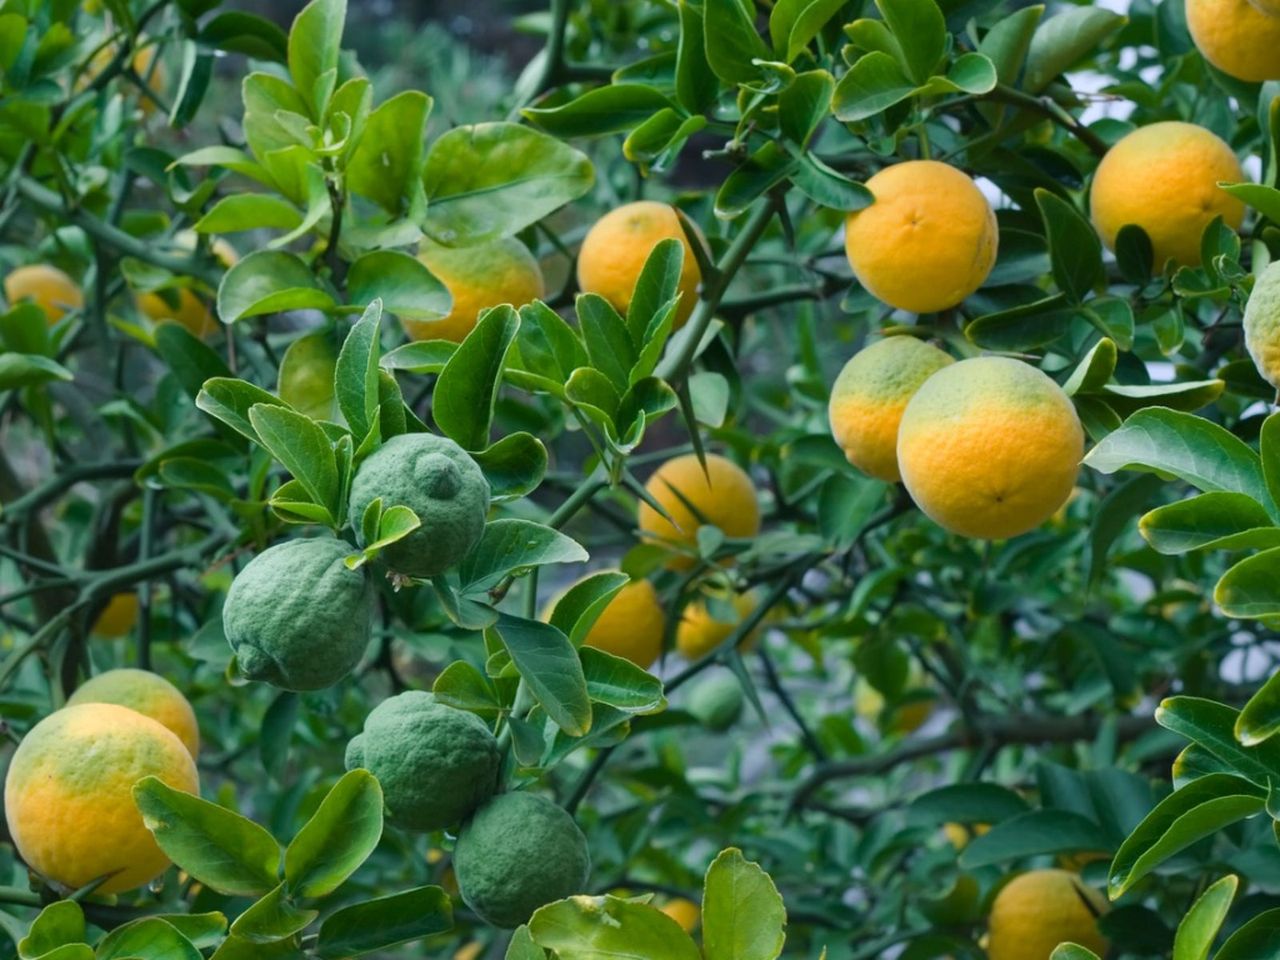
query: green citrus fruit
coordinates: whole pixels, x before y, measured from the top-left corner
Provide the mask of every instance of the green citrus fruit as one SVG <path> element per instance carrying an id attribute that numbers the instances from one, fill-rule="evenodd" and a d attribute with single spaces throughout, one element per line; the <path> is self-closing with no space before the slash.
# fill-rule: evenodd
<path id="1" fill-rule="evenodd" d="M 547 903 L 582 893 L 591 868 L 586 839 L 570 815 L 548 798 L 525 792 L 499 794 L 482 807 L 460 831 L 454 853 L 454 864 L 462 899 L 480 918 L 496 927 L 512 929 L 527 921 L 535 910 Z"/>
<path id="2" fill-rule="evenodd" d="M 384 701 L 367 716 L 362 733 L 351 740 L 346 753 L 347 769 L 363 768 L 371 771 L 381 784 L 389 820 L 404 829 L 424 831 L 451 828 L 466 818 L 494 792 L 502 759 L 496 740 L 486 724 L 473 714 L 437 703 L 430 693 L 410 690 Z"/>
<path id="3" fill-rule="evenodd" d="M 375 590 L 364 570 L 349 570 L 343 561 L 352 548 L 336 538 L 293 539 L 271 547 L 253 559 L 234 580 L 228 593 L 223 614 L 224 630 L 244 676 L 293 691 L 319 690 L 336 684 L 357 665 L 370 640 Z"/>
<path id="4" fill-rule="evenodd" d="M 376 498 L 381 498 L 384 511 L 395 505 L 406 505 L 420 518 L 421 527 L 388 547 L 380 555 L 392 570 L 404 575 L 426 579 L 444 572 L 462 560 L 483 534 L 490 496 L 488 483 L 476 462 L 454 441 L 432 434 L 416 433 L 399 435 L 387 441 L 361 464 L 351 486 L 350 515 L 358 530 L 366 507 Z"/>
<path id="5" fill-rule="evenodd" d="M 741 715 L 744 703 L 744 696 L 740 682 L 730 671 L 723 670 L 715 673 L 699 683 L 691 690 L 687 703 L 687 709 L 709 729 L 719 732 L 729 729 Z"/>

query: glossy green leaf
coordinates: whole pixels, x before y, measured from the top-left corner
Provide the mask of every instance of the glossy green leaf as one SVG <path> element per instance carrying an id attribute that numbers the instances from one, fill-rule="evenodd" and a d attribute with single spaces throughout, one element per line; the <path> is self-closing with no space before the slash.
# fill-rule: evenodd
<path id="1" fill-rule="evenodd" d="M 56 381 L 70 382 L 73 378 L 73 374 L 61 364 L 45 356 L 15 353 L 0 353 L 0 390 L 9 390 Z"/>
<path id="2" fill-rule="evenodd" d="M 769 875 L 756 863 L 747 861 L 737 848 L 729 848 L 719 853 L 705 874 L 702 907 L 703 953 L 706 960 L 775 960 L 781 953 L 785 937 L 786 912 L 782 899 Z"/>
<path id="3" fill-rule="evenodd" d="M 1280 731 L 1280 671 L 1272 675 L 1263 686 L 1252 695 L 1242 709 L 1236 723 L 1235 732 L 1237 739 L 1246 746 L 1254 746 L 1270 738 Z"/>
<path id="4" fill-rule="evenodd" d="M 1160 725 L 1202 746 L 1241 776 L 1265 791 L 1270 783 L 1280 780 L 1280 741 L 1269 740 L 1255 746 L 1242 746 L 1234 735 L 1239 712 L 1230 707 L 1210 700 L 1186 696 L 1165 699 L 1156 711 L 1156 720 Z"/>
<path id="5" fill-rule="evenodd" d="M 1069 8 L 1041 23 L 1032 38 L 1027 56 L 1024 86 L 1029 93 L 1038 93 L 1060 74 L 1076 65 L 1098 48 L 1102 41 L 1125 24 L 1127 18 L 1103 7 L 1086 6 Z"/>
<path id="6" fill-rule="evenodd" d="M 262 443 L 302 486 L 315 504 L 326 509 L 336 520 L 340 514 L 338 469 L 333 448 L 323 429 L 313 421 L 291 409 L 275 405 L 255 404 L 249 411 L 249 420 Z"/>
<path id="7" fill-rule="evenodd" d="M 553 951 L 558 960 L 605 960 L 616 957 L 626 957 L 635 960 L 700 960 L 699 951 L 690 938 L 675 921 L 653 906 L 612 896 L 592 897 L 580 896 L 548 904 L 535 912 L 528 925 L 529 934 L 538 946 Z"/>
<path id="8" fill-rule="evenodd" d="M 586 735 L 592 728 L 592 709 L 582 665 L 577 652 L 564 634 L 549 624 L 500 613 L 493 632 L 506 650 L 537 702 L 556 725 L 568 735 L 578 737 Z"/>
<path id="9" fill-rule="evenodd" d="M 1044 189 L 1036 189 L 1035 199 L 1044 223 L 1055 284 L 1072 304 L 1081 303 L 1104 278 L 1101 242 L 1090 222 L 1071 205 L 1056 195 Z"/>
<path id="10" fill-rule="evenodd" d="M 320 929 L 315 953 L 324 960 L 337 960 L 373 952 L 447 931 L 452 928 L 452 906 L 448 895 L 439 886 L 423 886 L 388 896 L 356 903 L 338 910 L 325 919 Z"/>
<path id="11" fill-rule="evenodd" d="M 347 164 L 346 183 L 350 190 L 373 201 L 390 213 L 397 214 L 409 209 L 422 178 L 426 127 L 433 103 L 432 98 L 419 90 L 404 90 L 378 105 L 368 116 L 363 136 Z"/>
<path id="12" fill-rule="evenodd" d="M 1063 386 L 1064 391 L 1069 397 L 1079 393 L 1094 393 L 1106 385 L 1114 373 L 1118 356 L 1115 341 L 1104 337 L 1098 341 L 1076 368 Z"/>
<path id="13" fill-rule="evenodd" d="M 492 419 L 507 354 L 518 333 L 521 318 L 511 306 L 503 305 L 485 312 L 444 366 L 433 394 L 432 413 L 435 422 L 445 434 L 467 450 L 482 450 L 489 446 Z"/>
<path id="14" fill-rule="evenodd" d="M 22 960 L 36 960 L 65 945 L 83 943 L 86 939 L 86 928 L 84 915 L 79 903 L 69 900 L 53 902 L 42 909 L 31 924 L 26 936 L 17 943 L 18 957 Z"/>
<path id="15" fill-rule="evenodd" d="M 519 432 L 506 435 L 482 451 L 472 453 L 490 486 L 491 499 L 496 502 L 517 499 L 526 496 L 538 488 L 544 478 L 548 463 L 547 449 L 541 440 L 526 432 Z"/>
<path id="16" fill-rule="evenodd" d="M 1105 852 L 1112 846 L 1100 826 L 1084 816 L 1065 810 L 1043 809 L 1028 811 L 997 823 L 986 833 L 973 839 L 961 853 L 961 864 L 968 870 L 1044 854 L 1082 851 Z"/>
<path id="17" fill-rule="evenodd" d="M 380 325 L 382 317 L 382 302 L 374 299 L 346 335 L 334 369 L 334 393 L 338 404 L 355 438 L 363 438 L 368 434 L 377 415 L 379 403 L 379 381 Z"/>
<path id="18" fill-rule="evenodd" d="M 281 197 L 263 193 L 245 193 L 226 196 L 221 199 L 199 220 L 192 226 L 199 233 L 223 234 L 249 230 L 270 229 L 294 230 L 302 223 L 303 215 L 292 203 Z"/>
<path id="19" fill-rule="evenodd" d="M 898 61 L 889 53 L 874 51 L 860 58 L 839 80 L 833 95 L 832 106 L 835 117 L 842 122 L 855 122 L 867 119 L 912 96 L 918 86 L 904 72 Z"/>
<path id="20" fill-rule="evenodd" d="M 356 769 L 343 776 L 328 793 L 315 813 L 292 840 L 285 852 L 284 867 L 287 891 L 295 896 L 309 898 L 321 897 L 333 892 L 362 864 L 377 845 L 382 835 L 383 817 L 383 795 L 379 783 L 368 771 Z"/>
<path id="21" fill-rule="evenodd" d="M 348 296 L 353 305 L 368 307 L 379 299 L 386 311 L 406 319 L 425 321 L 435 320 L 447 315 L 452 307 L 452 298 L 447 289 L 420 260 L 404 252 L 391 250 L 378 250 L 362 255 L 351 265 L 347 278 Z"/>
<path id="22" fill-rule="evenodd" d="M 1267 617 L 1280 614 L 1280 559 L 1280 547 L 1273 547 L 1239 561 L 1220 578 L 1214 589 L 1214 600 L 1226 616 L 1248 619 Z"/>
<path id="23" fill-rule="evenodd" d="M 98 945 L 95 954 L 96 960 L 203 960 L 200 951 L 173 926 L 164 920 L 152 917 L 137 920 L 116 928 L 106 935 Z"/>
<path id="24" fill-rule="evenodd" d="M 630 661 L 593 647 L 583 646 L 579 652 L 589 693 L 593 701 L 606 704 L 629 713 L 648 714 L 659 712 L 667 707 L 661 680 L 653 674 Z"/>
<path id="25" fill-rule="evenodd" d="M 907 75 L 918 84 L 923 84 L 931 77 L 938 66 L 946 49 L 947 31 L 942 12 L 935 0 L 877 0 L 877 7 L 898 42 L 902 66 Z"/>
<path id="26" fill-rule="evenodd" d="M 459 566 L 458 571 L 465 592 L 476 594 L 489 590 L 509 575 L 546 564 L 583 562 L 588 559 L 587 552 L 574 540 L 552 528 L 532 521 L 516 518 L 501 518 L 488 523 L 480 541 Z"/>
<path id="27" fill-rule="evenodd" d="M 1271 909 L 1255 916 L 1241 926 L 1226 940 L 1215 955 L 1213 960 L 1277 960 L 1280 956 L 1280 909 Z"/>
<path id="28" fill-rule="evenodd" d="M 284 883 L 274 889 L 244 911 L 231 925 L 231 933 L 242 940 L 259 944 L 266 944 L 288 939 L 301 932 L 317 918 L 318 911 L 297 906 L 288 895 Z"/>
<path id="29" fill-rule="evenodd" d="M 616 571 L 604 571 L 591 575 L 575 583 L 555 601 L 549 622 L 567 636 L 575 647 L 580 647 L 596 620 L 620 589 L 630 581 L 627 574 Z"/>
<path id="30" fill-rule="evenodd" d="M 760 73 L 752 60 L 770 60 L 770 51 L 756 30 L 752 10 L 741 0 L 703 0 L 704 18 L 704 38 L 707 60 L 713 72 L 725 82 L 731 84 L 753 83 L 759 79 Z"/>
<path id="31" fill-rule="evenodd" d="M 268 392 L 245 381 L 227 377 L 215 377 L 206 381 L 196 397 L 196 406 L 211 416 L 233 428 L 240 434 L 257 443 L 261 441 L 249 418 L 250 411 L 255 407 L 274 404 L 288 409 L 287 403 Z"/>
<path id="32" fill-rule="evenodd" d="M 522 114 L 533 123 L 555 136 L 566 139 L 595 136 L 631 131 L 659 111 L 676 109 L 676 105 L 665 95 L 650 85 L 637 83 L 617 83 L 589 90 L 565 104 L 550 108 L 525 108 Z"/>
<path id="33" fill-rule="evenodd" d="M 338 357 L 338 348 L 331 333 L 321 331 L 300 337 L 291 343 L 281 359 L 277 389 L 281 400 L 307 417 L 317 420 L 335 420 L 339 412 L 335 391 L 335 373 Z"/>
<path id="34" fill-rule="evenodd" d="M 1239 885 L 1239 879 L 1234 876 L 1226 876 L 1212 884 L 1197 900 L 1180 923 L 1176 935 L 1173 951 L 1173 960 L 1207 960 L 1218 933 L 1226 917 Z"/>
<path id="35" fill-rule="evenodd" d="M 289 33 L 287 55 L 289 71 L 298 90 L 308 99 L 313 109 L 313 117 L 318 118 L 323 108 L 314 95 L 321 77 L 328 72 L 337 70 L 344 24 L 347 10 L 346 0 L 312 0 L 296 17 Z"/>
<path id="36" fill-rule="evenodd" d="M 1216 492 L 1203 494 L 1155 509 L 1141 518 L 1139 528 L 1144 538 L 1159 552 L 1174 555 L 1198 549 L 1227 549 L 1280 547 L 1280 529 L 1273 525 L 1266 511 L 1253 498 L 1237 493 Z"/>
<path id="37" fill-rule="evenodd" d="M 217 293 L 217 312 L 223 323 L 230 323 L 246 318 L 289 310 L 306 309 L 331 310 L 335 305 L 332 296 L 322 288 L 310 269 L 301 259 L 289 252 L 266 250 L 250 254 L 231 267 L 223 277 Z"/>

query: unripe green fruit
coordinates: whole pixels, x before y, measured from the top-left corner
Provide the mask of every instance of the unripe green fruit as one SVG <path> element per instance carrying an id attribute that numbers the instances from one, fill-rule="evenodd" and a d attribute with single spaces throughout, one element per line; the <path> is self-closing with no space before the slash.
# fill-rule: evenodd
<path id="1" fill-rule="evenodd" d="M 224 630 L 243 676 L 297 692 L 328 688 L 342 679 L 358 664 L 370 640 L 375 590 L 363 569 L 352 571 L 345 566 L 344 558 L 352 552 L 349 545 L 331 537 L 284 541 L 259 554 L 237 576 L 229 589 L 223 613 Z"/>
<path id="2" fill-rule="evenodd" d="M 1246 347 L 1261 376 L 1274 387 L 1280 390 L 1280 260 L 1270 264 L 1257 279 L 1248 300 L 1243 319 Z"/>
<path id="3" fill-rule="evenodd" d="M 494 793 L 502 758 L 496 739 L 478 716 L 436 702 L 430 693 L 411 690 L 381 702 L 366 718 L 363 732 L 351 740 L 346 753 L 346 769 L 365 768 L 381 783 L 389 821 L 407 830 L 426 831 L 449 828 L 461 822 Z"/>
<path id="4" fill-rule="evenodd" d="M 586 839 L 570 815 L 548 798 L 525 792 L 500 794 L 482 807 L 460 832 L 454 851 L 454 867 L 462 898 L 479 917 L 493 926 L 510 929 L 525 923 L 539 906 L 583 892 L 591 868 Z"/>
<path id="5" fill-rule="evenodd" d="M 721 671 L 707 678 L 693 688 L 687 702 L 688 710 L 709 729 L 719 732 L 729 729 L 741 716 L 744 700 L 741 684 L 731 672 Z"/>
<path id="6" fill-rule="evenodd" d="M 422 433 L 410 433 L 391 438 L 361 463 L 353 480 L 350 501 L 350 516 L 358 531 L 367 505 L 380 496 L 384 511 L 395 505 L 409 506 L 419 518 L 422 526 L 382 551 L 381 556 L 394 572 L 424 579 L 444 572 L 459 563 L 478 541 L 484 529 L 490 495 L 488 483 L 476 462 L 458 445 L 445 437 Z"/>
<path id="7" fill-rule="evenodd" d="M 921 900 L 920 907 L 922 914 L 933 923 L 940 926 L 956 926 L 974 923 L 981 917 L 981 888 L 976 878 L 969 874 L 959 874 L 950 890 L 939 896 Z"/>

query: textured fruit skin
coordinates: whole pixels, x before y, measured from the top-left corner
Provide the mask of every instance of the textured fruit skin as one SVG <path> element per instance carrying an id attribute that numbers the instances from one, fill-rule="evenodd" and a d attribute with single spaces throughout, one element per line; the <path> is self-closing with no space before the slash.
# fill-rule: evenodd
<path id="1" fill-rule="evenodd" d="M 481 807 L 463 827 L 453 852 L 453 865 L 464 902 L 486 923 L 509 929 L 526 922 L 541 905 L 583 892 L 592 865 L 586 838 L 568 813 L 544 796 L 522 792 L 500 794 Z"/>
<path id="2" fill-rule="evenodd" d="M 346 769 L 365 768 L 375 775 L 382 786 L 389 821 L 404 829 L 422 831 L 452 828 L 465 819 L 494 793 L 501 764 L 500 747 L 488 727 L 476 715 L 437 703 L 430 693 L 410 690 L 384 701 L 367 716 L 363 731 L 350 741 L 346 753 Z"/>
<path id="3" fill-rule="evenodd" d="M 370 640 L 375 590 L 364 570 L 347 570 L 343 560 L 352 551 L 347 544 L 334 538 L 285 540 L 255 557 L 237 576 L 229 589 L 223 613 L 224 632 L 237 656 L 241 672 L 250 679 L 261 680 L 286 690 L 305 691 L 322 689 L 337 683 L 358 664 Z"/>
<path id="4" fill-rule="evenodd" d="M 994 900 L 990 914 L 988 953 L 990 960 L 1049 960 L 1054 949 L 1062 942 L 1073 942 L 1102 956 L 1106 953 L 1108 944 L 1098 931 L 1095 917 L 1082 898 L 1087 898 L 1099 915 L 1107 909 L 1105 899 L 1095 891 L 1080 884 L 1076 876 L 1064 870 L 1045 869 L 1028 872 L 1016 877 L 1002 888 Z"/>
<path id="5" fill-rule="evenodd" d="M 828 410 L 833 438 L 851 464 L 870 476 L 888 482 L 898 482 L 901 478 L 896 451 L 899 425 L 908 401 L 925 381 L 936 371 L 953 362 L 953 358 L 938 348 L 911 336 L 895 336 L 876 341 L 862 349 L 845 364 L 833 386 Z"/>
<path id="6" fill-rule="evenodd" d="M 1186 13 L 1188 28 L 1195 46 L 1206 60 L 1224 73 L 1247 82 L 1259 82 L 1271 79 L 1280 79 L 1280 19 L 1265 12 L 1266 0 L 1186 0 Z"/>
<path id="7" fill-rule="evenodd" d="M 131 633 L 137 622 L 139 613 L 139 605 L 137 595 L 131 592 L 114 594 L 93 623 L 92 631 L 95 635 L 108 639 L 115 639 Z"/>
<path id="8" fill-rule="evenodd" d="M 1227 226 L 1238 230 L 1244 218 L 1244 204 L 1217 186 L 1219 182 L 1238 182 L 1245 179 L 1242 169 L 1230 147 L 1213 133 L 1194 124 L 1170 121 L 1152 124 L 1133 131 L 1111 147 L 1097 168 L 1090 193 L 1091 220 L 1105 245 L 1113 250 L 1120 228 L 1131 223 L 1142 227 L 1152 242 L 1154 267 L 1158 272 L 1170 258 L 1180 265 L 1196 266 L 1201 262 L 1201 237 L 1207 225 L 1220 215 Z"/>
<path id="9" fill-rule="evenodd" d="M 660 908 L 663 913 L 677 922 L 686 933 L 692 934 L 700 924 L 701 914 L 700 906 L 692 901 L 684 898 L 676 898 L 666 903 Z"/>
<path id="10" fill-rule="evenodd" d="M 730 460 L 715 454 L 706 454 L 706 473 L 695 454 L 685 454 L 666 461 L 648 480 L 645 488 L 674 521 L 675 526 L 646 502 L 640 502 L 638 516 L 640 530 L 647 539 L 685 548 L 687 553 L 673 553 L 666 563 L 670 568 L 687 569 L 693 565 L 695 559 L 687 554 L 696 552 L 698 528 L 704 523 L 717 527 L 731 538 L 752 538 L 760 532 L 761 518 L 755 487 L 748 474 Z"/>
<path id="11" fill-rule="evenodd" d="M 988 539 L 1005 539 L 1033 530 L 1058 510 L 1071 494 L 1083 452 L 1084 435 L 1075 408 L 1061 388 L 1040 370 L 1022 361 L 1001 357 L 978 357 L 957 362 L 935 373 L 910 400 L 899 427 L 898 458 L 906 488 L 923 512 L 945 529 L 964 536 Z"/>
<path id="12" fill-rule="evenodd" d="M 545 296 L 545 281 L 538 263 L 525 245 L 515 238 L 504 238 L 493 242 L 469 247 L 448 248 L 425 241 L 417 256 L 445 286 L 453 298 L 453 308 L 447 316 L 433 321 L 402 320 L 406 333 L 413 341 L 438 339 L 459 342 L 474 328 L 480 312 L 503 303 L 517 308 Z"/>
<path id="13" fill-rule="evenodd" d="M 624 205 L 604 215 L 591 228 L 584 239 L 579 255 L 577 270 L 578 284 L 582 291 L 601 295 L 624 315 L 630 303 L 636 282 L 653 248 L 664 239 L 673 238 L 680 240 L 685 250 L 678 288 L 680 298 L 674 322 L 675 329 L 684 325 L 696 304 L 701 272 L 673 206 L 653 201 L 639 201 Z"/>
<path id="14" fill-rule="evenodd" d="M 728 730 L 741 716 L 744 704 L 744 695 L 739 680 L 730 672 L 722 669 L 693 687 L 686 703 L 687 709 L 709 729 L 718 732 Z"/>
<path id="15" fill-rule="evenodd" d="M 981 286 L 995 264 L 998 244 L 998 229 L 995 214 L 985 196 L 968 176 L 947 164 L 929 160 L 912 160 L 888 166 L 865 182 L 876 199 L 870 207 L 850 213 L 846 222 L 845 250 L 851 267 L 860 284 L 882 301 L 898 309 L 919 313 L 935 312 L 957 305 Z"/>
<path id="16" fill-rule="evenodd" d="M 137 888 L 162 874 L 169 864 L 133 802 L 132 789 L 137 780 L 154 775 L 174 789 L 198 795 L 198 776 L 194 760 L 179 738 L 155 721 L 123 706 L 92 703 L 65 707 L 41 721 L 23 739 L 13 757 L 5 782 L 5 812 L 10 833 L 23 860 L 39 874 L 68 888 L 78 888 L 105 874 L 114 874 L 97 890 L 101 893 L 117 893 Z"/>
<path id="17" fill-rule="evenodd" d="M 459 445 L 444 437 L 421 432 L 392 437 L 361 464 L 352 483 L 349 513 L 358 532 L 365 509 L 376 498 L 381 497 L 384 511 L 395 505 L 406 505 L 416 513 L 422 524 L 417 530 L 383 550 L 380 557 L 396 572 L 421 579 L 442 573 L 460 562 L 482 536 L 490 498 L 489 485 L 478 465 Z"/>
<path id="18" fill-rule="evenodd" d="M 1243 323 L 1246 347 L 1260 374 L 1273 386 L 1280 390 L 1280 260 L 1267 266 L 1255 283 L 1245 309 Z"/>
<path id="19" fill-rule="evenodd" d="M 192 706 L 183 694 L 170 682 L 157 674 L 139 669 L 123 668 L 105 672 L 92 678 L 79 687 L 66 702 L 69 707 L 83 703 L 107 703 L 126 707 L 154 720 L 176 735 L 194 758 L 198 755 L 200 741 L 197 720 Z"/>
<path id="20" fill-rule="evenodd" d="M 704 600 L 694 600 L 686 605 L 676 631 L 676 646 L 681 655 L 691 661 L 700 659 L 725 642 L 743 619 L 753 611 L 758 603 L 751 593 L 734 594 L 731 601 L 736 617 L 733 621 L 728 621 L 717 618 L 722 612 L 718 604 L 714 613 Z M 741 647 L 746 648 L 755 643 L 757 633 L 753 631 L 742 642 Z"/>
<path id="21" fill-rule="evenodd" d="M 5 297 L 11 307 L 28 298 L 44 312 L 49 324 L 57 323 L 70 309 L 80 309 L 84 304 L 82 290 L 69 275 L 54 266 L 42 264 L 17 267 L 5 277 L 3 285 Z"/>
<path id="22" fill-rule="evenodd" d="M 603 610 L 584 639 L 584 644 L 628 660 L 645 670 L 650 668 L 661 655 L 666 626 L 666 616 L 656 590 L 648 580 L 632 580 L 618 591 Z"/>

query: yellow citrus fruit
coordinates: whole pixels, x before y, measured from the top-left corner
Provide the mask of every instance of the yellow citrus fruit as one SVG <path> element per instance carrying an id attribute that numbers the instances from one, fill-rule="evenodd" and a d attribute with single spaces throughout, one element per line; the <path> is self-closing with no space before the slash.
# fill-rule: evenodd
<path id="1" fill-rule="evenodd" d="M 184 695 L 169 681 L 154 673 L 138 669 L 123 668 L 105 672 L 90 679 L 78 688 L 67 701 L 68 706 L 86 703 L 107 703 L 127 707 L 156 721 L 175 734 L 194 757 L 199 751 L 199 730 L 194 710 Z"/>
<path id="2" fill-rule="evenodd" d="M 1280 260 L 1268 265 L 1256 281 L 1246 305 L 1243 322 L 1246 347 L 1260 374 L 1280 391 Z"/>
<path id="3" fill-rule="evenodd" d="M 726 641 L 744 618 L 756 608 L 759 599 L 750 593 L 741 593 L 729 598 L 732 611 L 731 619 L 724 619 L 723 603 L 709 603 L 703 599 L 692 600 L 685 607 L 676 630 L 675 645 L 681 655 L 691 661 L 697 660 L 708 654 Z M 750 647 L 755 641 L 759 632 L 757 627 L 742 642 L 741 647 Z"/>
<path id="4" fill-rule="evenodd" d="M 525 245 L 515 238 L 505 238 L 493 242 L 470 247 L 448 248 L 424 241 L 418 257 L 446 287 L 453 299 L 452 309 L 447 316 L 434 321 L 402 320 L 406 333 L 413 340 L 439 339 L 460 342 L 473 329 L 480 314 L 487 309 L 505 303 L 517 308 L 545 296 L 545 283 L 539 264 Z"/>
<path id="5" fill-rule="evenodd" d="M 636 282 L 652 250 L 663 240 L 673 238 L 680 240 L 685 250 L 678 290 L 681 295 L 673 325 L 677 328 L 686 322 L 696 303 L 701 272 L 674 208 L 669 205 L 653 201 L 639 201 L 624 205 L 604 215 L 589 230 L 580 250 L 577 268 L 578 283 L 582 291 L 598 294 L 607 300 L 619 311 L 625 314 L 631 300 Z"/>
<path id="6" fill-rule="evenodd" d="M 640 530 L 647 539 L 683 548 L 686 553 L 673 553 L 667 566 L 685 570 L 693 565 L 691 553 L 696 551 L 698 528 L 705 524 L 717 527 L 731 538 L 752 538 L 760 532 L 761 518 L 755 486 L 747 473 L 733 462 L 716 454 L 705 455 L 706 471 L 695 454 L 686 454 L 668 460 L 648 479 L 645 489 L 671 519 L 666 518 L 646 502 L 640 501 L 638 517 Z"/>
<path id="7" fill-rule="evenodd" d="M 965 824 L 953 822 L 943 824 L 943 833 L 956 850 L 963 850 L 973 838 L 984 835 L 990 830 L 990 825 L 982 823 L 976 824 Z"/>
<path id="8" fill-rule="evenodd" d="M 665 613 L 655 588 L 648 580 L 632 580 L 618 591 L 600 614 L 585 638 L 584 644 L 628 660 L 645 670 L 651 667 L 661 655 L 666 623 Z"/>
<path id="9" fill-rule="evenodd" d="M 25 863 L 41 875 L 71 890 L 103 876 L 110 875 L 97 892 L 118 893 L 143 885 L 162 873 L 170 863 L 153 838 L 134 802 L 132 788 L 139 779 L 154 775 L 175 790 L 198 794 L 198 776 L 194 760 L 177 736 L 159 723 L 131 709 L 113 704 L 86 703 L 59 710 L 37 724 L 23 739 L 14 755 L 5 780 L 5 812 L 10 834 Z"/>
<path id="10" fill-rule="evenodd" d="M 54 266 L 42 264 L 17 267 L 6 276 L 3 284 L 5 297 L 11 307 L 26 299 L 34 302 L 44 313 L 50 324 L 57 323 L 68 311 L 80 309 L 84 304 L 82 290 L 69 275 Z"/>
<path id="11" fill-rule="evenodd" d="M 1280 78 L 1280 17 L 1272 15 L 1267 3 L 1245 0 L 1186 0 L 1187 24 L 1194 44 L 1205 59 L 1222 72 L 1246 82 L 1258 82 Z"/>
<path id="12" fill-rule="evenodd" d="M 138 597 L 134 592 L 114 594 L 93 623 L 92 632 L 102 638 L 115 639 L 129 634 L 137 623 L 139 611 Z"/>
<path id="13" fill-rule="evenodd" d="M 669 901 L 660 908 L 663 913 L 675 920 L 686 933 L 692 934 L 697 928 L 700 922 L 701 913 L 699 905 L 686 898 L 676 898 Z"/>
<path id="14" fill-rule="evenodd" d="M 478 942 L 472 941 L 460 947 L 453 955 L 453 960 L 479 960 L 483 952 L 483 945 Z"/>
<path id="15" fill-rule="evenodd" d="M 1249 0 L 1252 6 L 1263 13 L 1273 17 L 1280 16 L 1280 0 Z"/>
<path id="16" fill-rule="evenodd" d="M 1108 944 L 1097 929 L 1096 917 L 1107 909 L 1105 899 L 1095 891 L 1082 885 L 1074 874 L 1062 870 L 1046 869 L 1023 873 L 1005 885 L 996 896 L 990 913 L 988 955 L 991 960 L 1048 960 L 1056 947 L 1063 942 L 1073 942 L 1100 955 L 1105 955 Z"/>
<path id="17" fill-rule="evenodd" d="M 937 371 L 912 398 L 902 418 L 898 444 L 898 458 L 906 488 L 921 510 L 945 529 L 968 537 L 1003 540 L 1029 531 L 1048 519 L 1071 494 L 1083 452 L 1083 432 L 1072 401 L 1053 380 L 1036 367 L 1009 357 L 979 357 L 961 361 Z"/>
<path id="18" fill-rule="evenodd" d="M 888 719 L 888 729 L 894 733 L 907 734 L 919 729 L 933 713 L 937 703 L 935 695 L 923 687 L 924 681 L 917 668 L 908 684 L 908 693 L 893 707 Z M 884 695 L 861 675 L 855 684 L 854 703 L 856 712 L 859 716 L 876 723 L 880 721 L 886 706 Z"/>
<path id="19" fill-rule="evenodd" d="M 220 325 L 205 300 L 187 286 L 170 288 L 160 291 L 137 294 L 136 301 L 139 310 L 155 322 L 172 321 L 177 322 L 197 337 L 204 337 L 214 332 Z M 223 238 L 213 238 L 210 243 L 209 250 L 222 266 L 228 270 L 239 258 L 234 248 Z M 175 245 L 183 249 L 194 251 L 199 239 L 195 231 L 181 231 L 173 237 Z"/>
<path id="20" fill-rule="evenodd" d="M 899 423 L 909 400 L 930 375 L 954 360 L 945 352 L 912 336 L 892 336 L 875 342 L 859 351 L 844 366 L 834 384 L 829 405 L 829 417 L 833 437 L 851 464 L 870 476 L 889 482 L 901 480 L 896 451 Z"/>
<path id="21" fill-rule="evenodd" d="M 870 207 L 848 214 L 845 242 L 849 263 L 860 284 L 876 297 L 894 308 L 919 313 L 935 312 L 958 304 L 981 286 L 995 264 L 998 242 L 997 222 L 992 207 L 972 179 L 955 168 L 937 161 L 917 160 L 898 163 L 881 170 L 865 183 L 876 199 Z"/>
<path id="22" fill-rule="evenodd" d="M 1199 265 L 1201 258 L 1200 249 L 1203 230 L 1219 215 L 1230 228 L 1239 229 L 1244 217 L 1244 204 L 1218 186 L 1218 182 L 1241 182 L 1245 176 L 1231 148 L 1213 133 L 1193 124 L 1171 121 L 1144 126 L 1125 136 L 1108 151 L 1095 172 L 1090 196 L 1091 218 L 1103 242 L 1112 250 L 1121 227 L 1131 224 L 1141 226 L 1151 240 L 1157 271 L 1170 259 L 1181 265 Z"/>
<path id="23" fill-rule="evenodd" d="M 137 49 L 131 61 L 132 70 L 145 81 L 149 90 L 158 97 L 162 96 L 167 85 L 167 75 L 163 62 L 156 62 L 158 48 L 154 44 Z M 75 88 L 78 92 L 84 89 L 112 62 L 116 55 L 116 47 L 109 45 L 99 50 L 91 59 L 87 68 L 76 81 Z M 141 97 L 140 106 L 144 114 L 149 114 L 156 108 L 156 104 L 148 97 Z"/>

